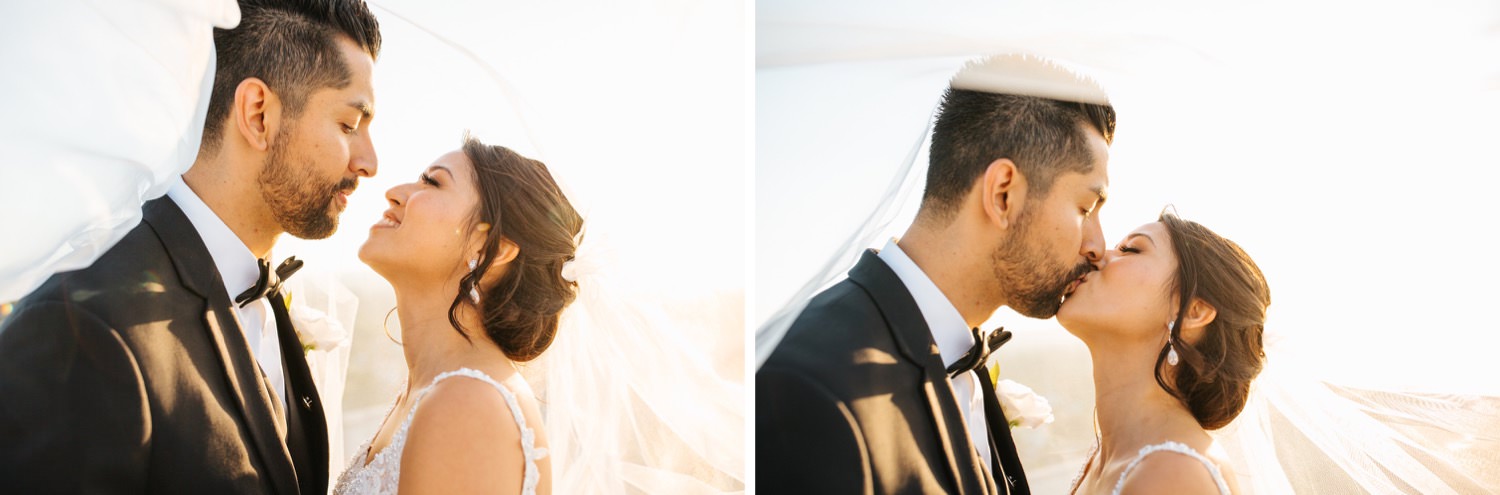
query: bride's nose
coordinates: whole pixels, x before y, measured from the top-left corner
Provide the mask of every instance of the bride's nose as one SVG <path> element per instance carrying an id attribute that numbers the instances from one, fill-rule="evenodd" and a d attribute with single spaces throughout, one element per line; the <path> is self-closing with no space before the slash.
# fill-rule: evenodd
<path id="1" fill-rule="evenodd" d="M 389 204 L 393 206 L 400 206 L 404 205 L 409 194 L 408 187 L 411 184 L 404 184 L 393 187 L 385 192 L 385 196 Z"/>
<path id="2" fill-rule="evenodd" d="M 1093 264 L 1096 270 L 1102 270 L 1122 253 L 1115 249 L 1109 249 L 1097 260 L 1093 261 Z"/>

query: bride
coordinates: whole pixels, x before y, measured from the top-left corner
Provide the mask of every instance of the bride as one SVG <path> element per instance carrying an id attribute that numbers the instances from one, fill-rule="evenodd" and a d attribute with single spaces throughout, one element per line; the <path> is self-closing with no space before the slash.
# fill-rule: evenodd
<path id="1" fill-rule="evenodd" d="M 577 297 L 578 283 L 567 273 L 584 223 L 543 163 L 466 136 L 462 148 L 440 156 L 415 182 L 394 187 L 385 194 L 390 207 L 374 226 L 358 257 L 391 284 L 396 295 L 408 376 L 405 388 L 373 438 L 354 457 L 336 485 L 337 494 L 450 493 L 498 490 L 503 493 L 552 493 L 551 469 L 539 402 L 515 364 L 536 359 L 548 349 L 558 332 L 560 314 Z"/>
<path id="2" fill-rule="evenodd" d="M 1056 315 L 1059 323 L 1088 346 L 1093 363 L 1098 442 L 1072 486 L 1071 493 L 1232 493 L 1230 464 L 1207 431 L 1224 427 L 1244 410 L 1252 382 L 1263 365 L 1262 333 L 1271 293 L 1261 270 L 1238 245 L 1198 224 L 1164 212 L 1157 221 L 1136 229 L 1097 263 L 1097 269 L 1077 281 Z"/>

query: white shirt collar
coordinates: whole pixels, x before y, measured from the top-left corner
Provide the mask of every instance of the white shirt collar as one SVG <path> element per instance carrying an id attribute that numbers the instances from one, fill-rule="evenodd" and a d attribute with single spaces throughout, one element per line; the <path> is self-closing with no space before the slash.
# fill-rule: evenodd
<path id="1" fill-rule="evenodd" d="M 896 274 L 914 298 L 938 347 L 945 367 L 955 362 L 968 352 L 974 343 L 971 329 L 953 304 L 930 279 L 921 268 L 900 249 L 893 237 L 878 255 Z"/>
<path id="2" fill-rule="evenodd" d="M 224 282 L 226 290 L 231 300 L 244 291 L 252 287 L 259 279 L 258 259 L 227 225 L 179 176 L 166 193 L 187 217 L 204 242 Z"/>

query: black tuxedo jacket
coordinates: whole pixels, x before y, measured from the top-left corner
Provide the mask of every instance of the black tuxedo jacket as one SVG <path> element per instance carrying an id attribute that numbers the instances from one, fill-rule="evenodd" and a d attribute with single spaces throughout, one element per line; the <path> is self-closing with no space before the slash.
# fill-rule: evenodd
<path id="1" fill-rule="evenodd" d="M 142 222 L 87 269 L 57 274 L 16 304 L 13 314 L 0 327 L 0 493 L 108 493 L 325 494 L 328 486 L 328 440 L 322 407 L 295 334 L 283 311 L 276 311 L 289 393 L 284 441 L 276 419 L 282 414 L 273 401 L 278 401 L 250 351 L 210 254 L 189 220 L 168 197 L 145 203 Z"/>
<path id="2" fill-rule="evenodd" d="M 972 444 L 936 345 L 914 299 L 899 278 L 873 251 L 867 252 L 844 280 L 813 298 L 756 374 L 756 486 L 766 493 L 810 493 L 845 494 L 946 493 L 972 495 L 1029 493 L 1003 413 L 990 393 L 984 407 L 996 460 L 981 460 Z M 1008 477 L 1013 483 L 995 483 Z"/>

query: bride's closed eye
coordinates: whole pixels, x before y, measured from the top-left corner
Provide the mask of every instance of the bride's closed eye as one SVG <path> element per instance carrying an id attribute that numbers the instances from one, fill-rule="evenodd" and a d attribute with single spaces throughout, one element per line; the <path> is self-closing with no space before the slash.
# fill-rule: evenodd
<path id="1" fill-rule="evenodd" d="M 1127 246 L 1122 246 L 1117 249 L 1121 252 L 1126 253 L 1137 254 L 1141 252 L 1138 248 Z"/>
<path id="2" fill-rule="evenodd" d="M 426 173 L 422 173 L 420 176 L 420 181 L 425 184 L 435 187 L 439 185 L 437 181 L 430 175 Z"/>

